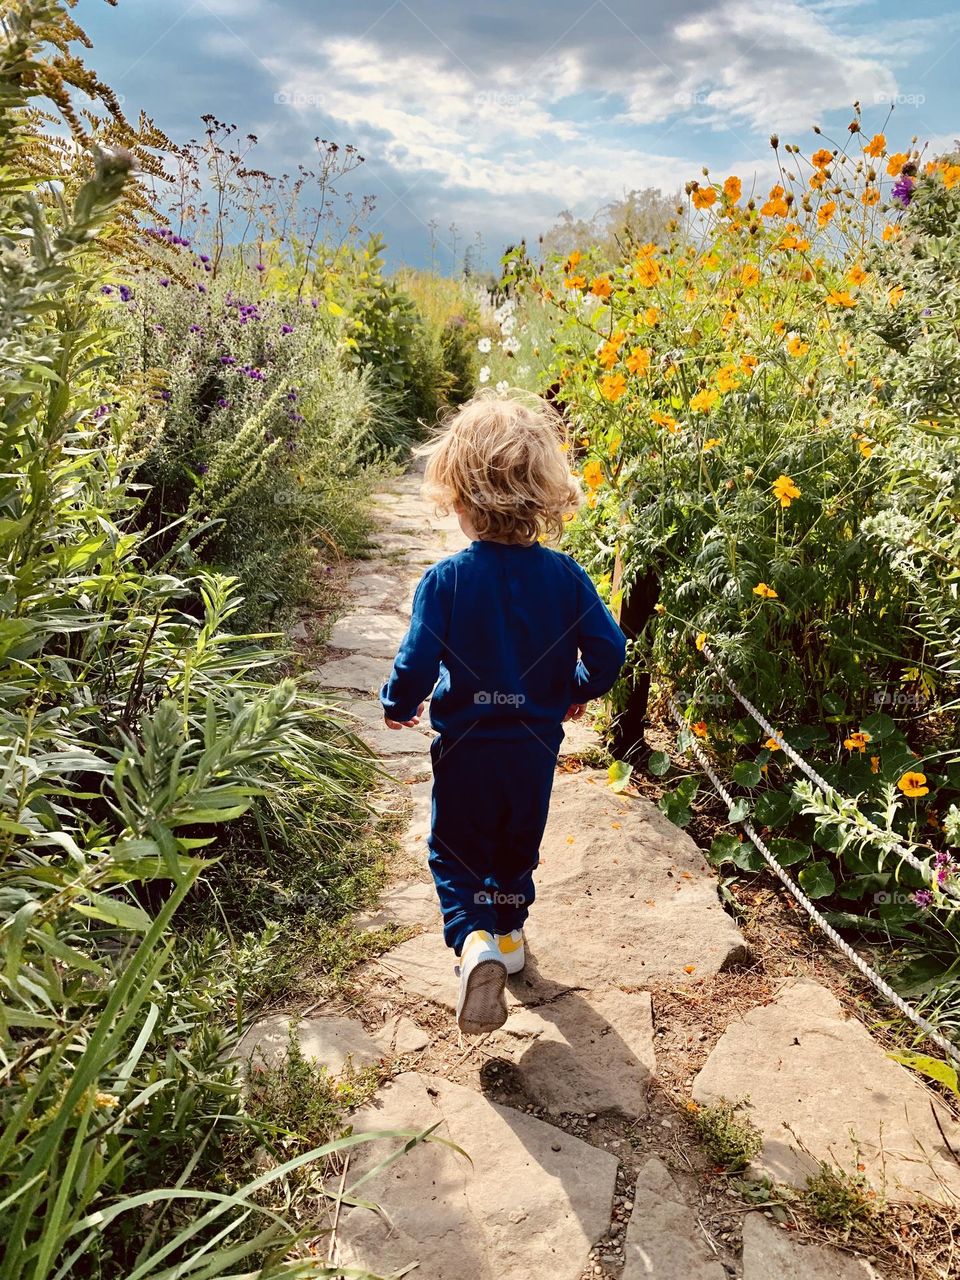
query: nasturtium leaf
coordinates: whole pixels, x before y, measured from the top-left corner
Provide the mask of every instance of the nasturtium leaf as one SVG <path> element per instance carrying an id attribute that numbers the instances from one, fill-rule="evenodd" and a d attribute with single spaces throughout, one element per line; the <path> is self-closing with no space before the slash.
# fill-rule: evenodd
<path id="1" fill-rule="evenodd" d="M 753 762 L 740 762 L 732 768 L 731 775 L 734 781 L 740 785 L 748 787 L 754 787 L 760 784 L 762 776 L 760 766 Z"/>
<path id="2" fill-rule="evenodd" d="M 653 751 L 649 757 L 648 766 L 650 772 L 654 775 L 660 777 L 664 776 L 668 773 L 671 766 L 671 761 L 669 756 L 666 752 L 660 751 Z"/>
<path id="3" fill-rule="evenodd" d="M 809 898 L 816 899 L 827 897 L 835 891 L 835 880 L 832 870 L 826 862 L 816 861 L 805 867 L 800 871 L 798 877 L 801 886 Z"/>
<path id="4" fill-rule="evenodd" d="M 607 772 L 608 784 L 611 790 L 618 793 L 624 791 L 629 784 L 632 774 L 632 767 L 624 761 L 614 761 L 609 767 Z"/>

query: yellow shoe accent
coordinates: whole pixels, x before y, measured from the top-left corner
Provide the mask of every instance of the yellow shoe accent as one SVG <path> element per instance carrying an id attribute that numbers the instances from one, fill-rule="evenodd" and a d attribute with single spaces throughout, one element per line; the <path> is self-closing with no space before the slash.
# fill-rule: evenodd
<path id="1" fill-rule="evenodd" d="M 508 974 L 515 974 L 521 972 L 525 965 L 524 936 L 521 930 L 515 930 L 508 934 L 502 935 L 494 935 L 494 940 L 500 954 L 504 957 L 504 961 Z"/>
<path id="2" fill-rule="evenodd" d="M 509 935 L 497 935 L 497 941 L 500 951 L 504 954 L 511 954 L 524 946 L 522 937 L 516 938 L 511 934 Z"/>

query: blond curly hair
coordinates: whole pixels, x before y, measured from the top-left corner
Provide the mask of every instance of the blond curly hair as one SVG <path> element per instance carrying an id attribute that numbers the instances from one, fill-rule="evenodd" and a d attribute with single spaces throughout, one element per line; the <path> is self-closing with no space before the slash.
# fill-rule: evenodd
<path id="1" fill-rule="evenodd" d="M 453 510 L 467 518 L 479 539 L 529 545 L 539 540 L 560 541 L 565 518 L 577 510 L 581 495 L 564 453 L 565 426 L 558 412 L 539 397 L 514 389 L 502 394 L 483 389 L 449 418 L 436 439 L 427 446 L 424 492 L 444 515 Z"/>

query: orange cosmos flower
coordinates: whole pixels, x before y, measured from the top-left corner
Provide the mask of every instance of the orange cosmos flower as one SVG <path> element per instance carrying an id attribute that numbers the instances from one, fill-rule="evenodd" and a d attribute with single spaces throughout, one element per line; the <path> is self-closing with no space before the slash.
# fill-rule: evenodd
<path id="1" fill-rule="evenodd" d="M 858 263 L 853 265 L 847 275 L 848 282 L 854 286 L 859 286 L 866 279 L 868 274 L 861 264 Z"/>
<path id="2" fill-rule="evenodd" d="M 585 465 L 582 472 L 582 479 L 589 490 L 595 490 L 604 482 L 604 474 L 601 466 L 599 462 L 595 460 L 590 460 Z"/>
<path id="3" fill-rule="evenodd" d="M 626 380 L 623 374 L 608 374 L 600 379 L 600 391 L 602 396 L 609 401 L 614 402 L 620 399 L 626 391 Z"/>
<path id="4" fill-rule="evenodd" d="M 704 441 L 702 448 L 702 452 L 708 452 L 722 443 L 722 437 L 713 437 Z"/>
<path id="5" fill-rule="evenodd" d="M 882 155 L 886 147 L 886 139 L 884 134 L 878 132 L 864 148 L 865 154 L 875 158 Z"/>
<path id="6" fill-rule="evenodd" d="M 789 208 L 785 198 L 783 186 L 774 186 L 770 192 L 770 198 L 761 207 L 760 211 L 763 216 L 787 216 Z"/>
<path id="7" fill-rule="evenodd" d="M 610 278 L 606 276 L 598 276 L 592 282 L 590 288 L 590 292 L 599 298 L 606 298 L 610 296 L 612 292 L 612 284 Z"/>
<path id="8" fill-rule="evenodd" d="M 735 203 L 740 199 L 742 192 L 742 184 L 739 177 L 732 175 L 725 180 L 723 187 L 723 192 L 728 201 Z"/>
<path id="9" fill-rule="evenodd" d="M 651 327 L 655 326 L 659 322 L 660 316 L 660 312 L 658 308 L 654 307 L 649 307 L 644 312 L 643 316 L 645 324 Z"/>
<path id="10" fill-rule="evenodd" d="M 942 171 L 944 184 L 947 190 L 950 190 L 960 182 L 960 165 L 953 164 L 944 166 Z"/>
<path id="11" fill-rule="evenodd" d="M 669 414 L 658 411 L 652 411 L 650 415 L 651 420 L 655 425 L 662 426 L 672 432 L 677 432 L 679 428 L 677 420 Z"/>
<path id="12" fill-rule="evenodd" d="M 786 348 L 789 355 L 795 358 L 802 358 L 809 350 L 809 343 L 805 342 L 799 335 L 793 333 L 788 336 L 786 344 Z"/>
<path id="13" fill-rule="evenodd" d="M 696 185 L 692 192 L 692 200 L 695 208 L 700 209 L 708 208 L 715 203 L 717 196 L 715 189 L 711 186 L 701 187 Z"/>
<path id="14" fill-rule="evenodd" d="M 723 393 L 729 392 L 735 389 L 739 382 L 737 371 L 733 366 L 723 366 L 716 372 L 715 377 L 718 389 Z"/>
<path id="15" fill-rule="evenodd" d="M 871 207 L 877 205 L 880 200 L 880 192 L 878 188 L 873 186 L 867 186 L 862 195 L 861 200 L 865 207 Z"/>
<path id="16" fill-rule="evenodd" d="M 870 734 L 863 731 L 856 731 L 844 740 L 843 746 L 851 751 L 855 750 L 863 753 L 868 743 L 872 740 Z"/>
<path id="17" fill-rule="evenodd" d="M 883 229 L 882 236 L 883 242 L 889 242 L 899 237 L 901 230 L 900 226 L 896 224 L 888 224 Z"/>
<path id="18" fill-rule="evenodd" d="M 778 593 L 764 582 L 759 582 L 753 589 L 753 593 L 765 599 L 771 599 L 778 598 Z"/>
<path id="19" fill-rule="evenodd" d="M 817 220 L 819 227 L 823 228 L 828 225 L 835 213 L 836 209 L 836 201 L 828 201 L 821 205 L 817 212 Z"/>
<path id="20" fill-rule="evenodd" d="M 856 300 L 850 295 L 849 291 L 833 290 L 827 295 L 826 300 L 827 304 L 851 308 L 856 306 Z"/>
<path id="21" fill-rule="evenodd" d="M 635 348 L 629 355 L 626 360 L 626 367 L 631 373 L 641 375 L 646 373 L 649 369 L 652 353 L 651 349 L 643 348 Z"/>
<path id="22" fill-rule="evenodd" d="M 651 287 L 656 284 L 660 277 L 660 268 L 658 263 L 651 258 L 645 257 L 637 263 L 635 270 L 637 278 L 640 284 L 645 287 Z"/>
<path id="23" fill-rule="evenodd" d="M 757 284 L 760 279 L 760 270 L 754 263 L 748 263 L 744 265 L 741 274 L 741 283 L 746 287 L 750 287 Z"/>
<path id="24" fill-rule="evenodd" d="M 791 504 L 792 500 L 801 496 L 801 492 L 791 477 L 781 474 L 771 487 L 774 495 L 780 502 L 783 508 L 788 508 Z"/>
<path id="25" fill-rule="evenodd" d="M 886 170 L 889 175 L 894 177 L 899 175 L 904 165 L 909 159 L 909 153 L 894 153 L 889 158 Z"/>
<path id="26" fill-rule="evenodd" d="M 892 307 L 898 306 L 902 301 L 905 294 L 905 289 L 903 285 L 898 285 L 891 288 L 888 293 L 888 304 Z"/>
<path id="27" fill-rule="evenodd" d="M 581 289 L 585 287 L 587 282 L 585 276 L 579 275 L 565 277 L 564 282 L 564 287 L 568 289 Z"/>
<path id="28" fill-rule="evenodd" d="M 745 354 L 741 359 L 741 367 L 746 375 L 751 375 L 756 368 L 759 362 L 758 357 L 750 354 Z"/>
<path id="29" fill-rule="evenodd" d="M 564 270 L 568 274 L 578 265 L 582 258 L 582 253 L 578 250 L 574 250 L 567 259 Z"/>
<path id="30" fill-rule="evenodd" d="M 813 164 L 819 169 L 825 169 L 833 162 L 834 154 L 830 150 L 824 149 L 820 149 L 813 154 L 811 158 Z"/>

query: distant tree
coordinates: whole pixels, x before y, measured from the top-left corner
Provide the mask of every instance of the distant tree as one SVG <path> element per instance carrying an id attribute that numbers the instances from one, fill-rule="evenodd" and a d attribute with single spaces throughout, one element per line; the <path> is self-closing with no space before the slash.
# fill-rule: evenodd
<path id="1" fill-rule="evenodd" d="M 542 255 L 547 258 L 555 254 L 566 256 L 574 250 L 595 246 L 611 262 L 619 261 L 639 244 L 662 241 L 666 235 L 667 225 L 676 214 L 679 195 L 666 195 L 656 187 L 626 191 L 621 198 L 606 203 L 590 220 L 578 218 L 569 210 L 563 210 L 552 227 L 540 239 Z"/>

